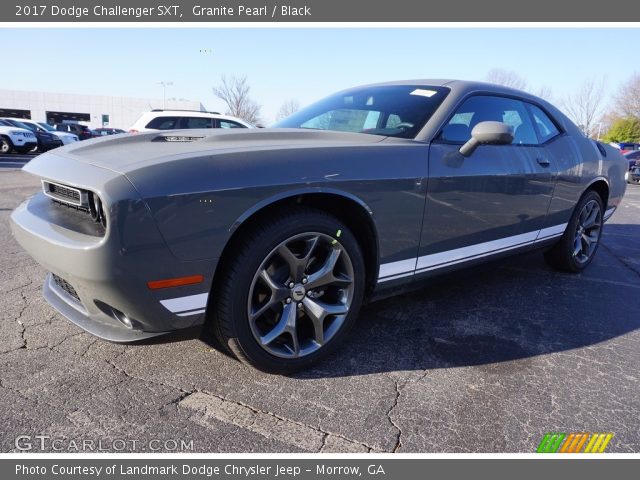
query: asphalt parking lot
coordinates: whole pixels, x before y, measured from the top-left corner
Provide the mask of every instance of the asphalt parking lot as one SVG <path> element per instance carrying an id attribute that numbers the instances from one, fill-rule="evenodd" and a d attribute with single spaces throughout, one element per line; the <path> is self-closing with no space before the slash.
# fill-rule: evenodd
<path id="1" fill-rule="evenodd" d="M 137 451 L 188 449 L 206 452 L 533 452 L 546 432 L 614 432 L 609 452 L 640 452 L 640 316 L 640 186 L 630 185 L 623 204 L 606 226 L 602 244 L 593 264 L 584 275 L 561 274 L 549 269 L 538 252 L 435 281 L 429 288 L 369 305 L 364 310 L 350 340 L 338 353 L 312 370 L 289 377 L 267 375 L 251 369 L 226 356 L 194 332 L 134 345 L 117 345 L 98 340 L 63 319 L 48 306 L 40 294 L 44 271 L 16 244 L 10 233 L 8 222 L 10 211 L 39 187 L 39 181 L 9 165 L 8 157 L 0 161 L 0 291 L 0 452 L 16 451 L 15 438 L 24 434 L 22 449 L 74 451 L 83 440 L 96 442 L 88 451 L 99 449 Z"/>

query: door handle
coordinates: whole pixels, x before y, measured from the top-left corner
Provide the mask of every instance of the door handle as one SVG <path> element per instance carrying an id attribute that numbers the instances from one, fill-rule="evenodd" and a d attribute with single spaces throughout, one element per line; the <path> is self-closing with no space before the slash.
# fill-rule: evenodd
<path id="1" fill-rule="evenodd" d="M 550 161 L 546 158 L 542 157 L 537 157 L 536 160 L 541 166 L 545 166 L 545 167 L 550 165 Z"/>

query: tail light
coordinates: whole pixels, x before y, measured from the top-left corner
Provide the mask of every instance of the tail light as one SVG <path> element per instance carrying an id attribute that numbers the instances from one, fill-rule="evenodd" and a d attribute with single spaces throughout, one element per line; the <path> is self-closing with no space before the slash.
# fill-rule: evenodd
<path id="1" fill-rule="evenodd" d="M 138 130 L 134 129 L 130 129 L 129 132 L 129 133 L 136 134 L 134 133 L 139 133 Z"/>

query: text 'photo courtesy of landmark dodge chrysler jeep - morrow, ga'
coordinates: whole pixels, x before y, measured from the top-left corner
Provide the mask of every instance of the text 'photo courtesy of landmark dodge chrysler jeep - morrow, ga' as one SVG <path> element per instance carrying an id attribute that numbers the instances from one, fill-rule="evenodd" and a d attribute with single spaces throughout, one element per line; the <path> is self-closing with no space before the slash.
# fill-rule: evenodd
<path id="1" fill-rule="evenodd" d="M 94 335 L 116 342 L 130 342 L 205 323 L 237 359 L 266 371 L 289 372 L 306 367 L 332 351 L 353 325 L 364 301 L 407 288 L 426 277 L 510 254 L 541 248 L 550 265 L 572 273 L 585 269 L 595 255 L 604 225 L 624 197 L 627 163 L 614 148 L 587 139 L 563 113 L 541 98 L 504 87 L 466 81 L 418 80 L 357 87 L 328 97 L 265 129 L 159 131 L 92 140 L 65 146 L 35 158 L 23 170 L 42 178 L 42 190 L 12 212 L 12 232 L 21 246 L 48 270 L 43 293 L 48 302 L 68 319 Z"/>

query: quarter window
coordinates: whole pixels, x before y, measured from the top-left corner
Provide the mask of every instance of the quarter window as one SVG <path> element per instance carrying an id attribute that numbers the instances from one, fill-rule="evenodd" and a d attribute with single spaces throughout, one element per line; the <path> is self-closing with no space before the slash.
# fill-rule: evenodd
<path id="1" fill-rule="evenodd" d="M 559 135 L 559 131 L 551 119 L 538 107 L 534 105 L 530 105 L 533 118 L 541 138 L 541 142 L 544 143 L 558 135 Z"/>
<path id="2" fill-rule="evenodd" d="M 219 120 L 219 128 L 247 128 L 242 125 L 236 122 L 228 120 Z"/>
<path id="3" fill-rule="evenodd" d="M 446 141 L 457 143 L 463 143 L 471 138 L 471 131 L 478 123 L 486 121 L 496 121 L 504 123 L 512 127 L 514 132 L 514 139 L 512 143 L 516 145 L 537 145 L 538 141 L 533 125 L 524 103 L 518 100 L 503 97 L 485 96 L 472 96 L 462 104 L 442 131 L 440 138 Z"/>

